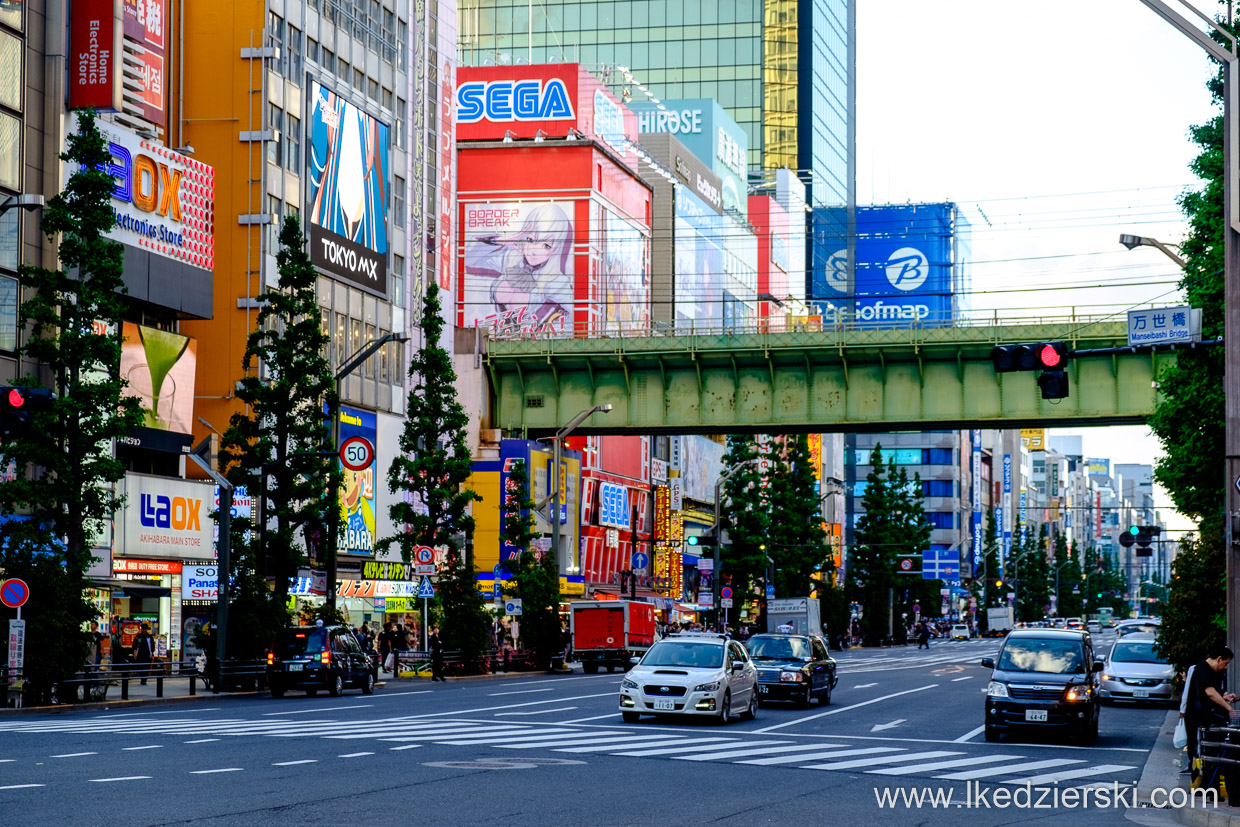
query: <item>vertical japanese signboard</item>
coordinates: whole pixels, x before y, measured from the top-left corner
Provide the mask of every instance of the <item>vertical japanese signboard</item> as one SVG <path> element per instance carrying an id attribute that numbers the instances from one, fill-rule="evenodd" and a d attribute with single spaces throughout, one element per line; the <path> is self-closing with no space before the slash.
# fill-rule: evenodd
<path id="1" fill-rule="evenodd" d="M 140 80 L 143 118 L 155 124 L 164 127 L 166 122 L 165 89 L 166 24 L 166 0 L 123 0 L 124 18 L 123 30 L 124 36 L 140 45 L 142 49 L 136 50 L 141 64 Z"/>
<path id="2" fill-rule="evenodd" d="M 670 516 L 671 512 L 669 507 L 670 501 L 669 490 L 667 486 L 657 486 L 655 490 L 655 543 L 662 544 L 669 542 L 670 532 Z"/>

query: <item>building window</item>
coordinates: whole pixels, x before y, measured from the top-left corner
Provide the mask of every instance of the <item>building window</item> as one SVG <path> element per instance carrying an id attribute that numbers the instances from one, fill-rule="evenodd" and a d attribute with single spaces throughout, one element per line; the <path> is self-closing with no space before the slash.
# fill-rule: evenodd
<path id="1" fill-rule="evenodd" d="M 332 71 L 335 65 L 335 57 L 333 52 L 325 46 L 322 50 L 322 59 L 321 66 L 329 72 Z"/>
<path id="2" fill-rule="evenodd" d="M 290 115 L 287 119 L 286 129 L 284 134 L 285 154 L 284 160 L 287 169 L 296 173 L 300 173 L 300 119 Z"/>
<path id="3" fill-rule="evenodd" d="M 22 73 L 21 69 L 22 41 L 18 38 L 6 33 L 0 32 L 0 105 L 16 110 L 21 110 Z"/>
<path id="4" fill-rule="evenodd" d="M 405 214 L 405 179 L 396 175 L 393 188 L 394 198 L 393 216 L 395 225 L 400 227 L 404 227 L 406 221 Z"/>
<path id="5" fill-rule="evenodd" d="M 17 346 L 18 316 L 18 296 L 19 292 L 17 280 L 9 277 L 0 277 L 0 351 L 14 351 Z"/>
<path id="6" fill-rule="evenodd" d="M 402 21 L 398 21 L 397 26 L 397 67 L 399 71 L 406 71 L 408 43 L 408 33 L 407 24 Z"/>
<path id="7" fill-rule="evenodd" d="M 20 121 L 6 114 L 0 113 L 0 185 L 15 191 L 19 189 L 21 150 L 20 138 L 21 128 Z"/>
<path id="8" fill-rule="evenodd" d="M 953 482 L 950 480 L 922 480 L 923 496 L 928 497 L 953 497 Z"/>
<path id="9" fill-rule="evenodd" d="M 398 255 L 394 255 L 392 272 L 389 281 L 389 298 L 391 303 L 395 306 L 400 307 L 404 307 L 404 300 L 405 260 L 403 256 Z"/>
<path id="10" fill-rule="evenodd" d="M 270 228 L 269 247 L 268 252 L 274 256 L 279 248 L 279 238 L 282 224 L 283 206 L 281 200 L 272 196 L 268 196 L 269 205 L 268 210 L 272 217 Z"/>
<path id="11" fill-rule="evenodd" d="M 363 73 L 360 69 L 355 68 L 353 71 L 353 86 L 357 91 L 362 92 L 365 90 L 365 77 Z M 342 77 L 347 77 L 347 75 L 342 75 Z"/>
<path id="12" fill-rule="evenodd" d="M 393 106 L 393 94 L 391 90 L 384 88 L 382 91 L 382 106 L 391 111 Z"/>
<path id="13" fill-rule="evenodd" d="M 309 39 L 307 42 L 307 59 L 317 65 L 320 63 L 320 45 L 317 40 Z"/>
<path id="14" fill-rule="evenodd" d="M 359 319 L 349 319 L 350 329 L 349 354 L 354 354 L 359 352 L 362 346 L 362 323 Z"/>
<path id="15" fill-rule="evenodd" d="M 928 512 L 925 516 L 932 529 L 945 529 L 949 530 L 955 527 L 954 522 L 955 514 L 952 512 Z"/>
<path id="16" fill-rule="evenodd" d="M 367 378 L 374 378 L 376 374 L 375 369 L 377 359 L 377 355 L 373 355 L 364 362 L 363 371 L 363 375 Z M 368 324 L 365 327 L 365 345 L 369 345 L 375 341 L 375 326 Z"/>
<path id="17" fill-rule="evenodd" d="M 289 54 L 289 68 L 290 76 L 296 83 L 300 83 L 303 71 L 301 35 L 301 31 L 295 27 L 290 26 L 288 31 L 287 50 Z"/>
<path id="18" fill-rule="evenodd" d="M 8 270 L 17 271 L 19 264 L 19 247 L 20 239 L 19 235 L 20 225 L 19 218 L 22 210 L 10 210 L 4 213 L 0 213 L 0 268 Z"/>
<path id="19" fill-rule="evenodd" d="M 337 313 L 336 316 L 336 328 L 332 343 L 335 353 L 333 364 L 337 367 L 342 365 L 346 356 L 348 355 L 347 346 L 347 328 L 346 315 Z"/>
<path id="20" fill-rule="evenodd" d="M 268 128 L 283 135 L 285 124 L 284 111 L 269 103 L 269 121 Z M 270 163 L 280 165 L 282 161 L 282 139 L 267 141 L 267 158 Z"/>
<path id="21" fill-rule="evenodd" d="M 367 92 L 370 99 L 377 102 L 379 100 L 380 90 L 378 82 L 372 78 L 368 80 Z"/>
<path id="22" fill-rule="evenodd" d="M 286 46 L 285 21 L 280 17 L 272 13 L 269 17 L 269 27 L 270 42 L 279 48 L 279 56 L 276 61 L 274 67 L 281 75 L 287 75 L 288 69 L 288 50 Z"/>
<path id="23" fill-rule="evenodd" d="M 325 338 L 324 344 L 320 354 L 322 358 L 326 359 L 330 366 L 331 362 L 330 350 L 331 346 L 331 323 L 330 321 L 331 311 L 323 307 L 320 312 L 321 314 L 321 331 Z"/>
<path id="24" fill-rule="evenodd" d="M 393 343 L 389 342 L 380 348 L 377 354 L 378 364 L 378 373 L 377 378 L 379 382 L 387 383 L 391 381 L 390 372 L 390 350 Z M 381 339 L 389 334 L 389 332 L 381 329 L 379 335 Z"/>

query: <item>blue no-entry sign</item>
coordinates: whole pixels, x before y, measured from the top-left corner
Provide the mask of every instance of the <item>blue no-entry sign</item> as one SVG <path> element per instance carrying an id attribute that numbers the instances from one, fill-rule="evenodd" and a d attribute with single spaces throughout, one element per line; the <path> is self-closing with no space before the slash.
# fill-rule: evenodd
<path id="1" fill-rule="evenodd" d="M 433 598 L 435 595 L 434 589 L 429 577 L 423 577 L 419 586 L 417 593 L 417 597 L 424 598 Z"/>
<path id="2" fill-rule="evenodd" d="M 22 579 L 12 578 L 0 583 L 0 602 L 10 608 L 18 608 L 25 604 L 29 597 L 29 587 Z"/>

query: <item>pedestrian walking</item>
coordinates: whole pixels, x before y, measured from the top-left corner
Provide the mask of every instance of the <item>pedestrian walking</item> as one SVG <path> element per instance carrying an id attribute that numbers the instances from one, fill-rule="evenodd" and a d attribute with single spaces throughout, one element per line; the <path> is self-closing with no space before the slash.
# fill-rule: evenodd
<path id="1" fill-rule="evenodd" d="M 446 682 L 444 675 L 444 656 L 438 627 L 432 627 L 429 636 L 428 643 L 431 655 L 432 677 L 432 681 L 437 681 Z"/>
<path id="2" fill-rule="evenodd" d="M 142 622 L 141 631 L 135 638 L 133 642 L 133 659 L 138 665 L 138 674 L 142 676 L 141 685 L 147 685 L 147 676 L 151 671 L 155 648 L 155 641 L 150 632 L 151 628 L 149 622 Z"/>
<path id="3" fill-rule="evenodd" d="M 929 626 L 923 622 L 919 624 L 918 635 L 918 649 L 924 648 L 929 649 L 930 631 Z"/>
<path id="4" fill-rule="evenodd" d="M 392 649 L 392 622 L 385 622 L 383 631 L 379 636 L 379 650 L 381 662 L 384 671 L 392 671 L 392 665 L 390 660 Z"/>

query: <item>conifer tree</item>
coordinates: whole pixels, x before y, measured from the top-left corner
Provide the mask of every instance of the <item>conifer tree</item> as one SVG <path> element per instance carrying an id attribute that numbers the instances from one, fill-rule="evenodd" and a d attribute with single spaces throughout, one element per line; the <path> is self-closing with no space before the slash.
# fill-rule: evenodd
<path id="1" fill-rule="evenodd" d="M 769 482 L 769 530 L 768 553 L 774 561 L 776 569 L 776 594 L 791 597 L 807 596 L 811 587 L 810 576 L 822 569 L 830 553 L 823 525 L 817 482 L 806 435 L 801 434 L 783 438 L 783 452 L 773 464 L 775 469 Z"/>
<path id="2" fill-rule="evenodd" d="M 729 543 L 720 547 L 720 555 L 723 574 L 729 576 L 734 595 L 748 595 L 767 574 L 767 551 L 761 547 L 768 544 L 769 514 L 762 488 L 761 476 L 755 461 L 759 458 L 759 447 L 753 435 L 728 436 L 728 451 L 722 459 L 725 469 L 732 469 L 747 463 L 726 480 L 721 490 L 720 516 L 722 528 L 728 535 Z M 714 576 L 719 577 L 721 573 L 715 571 Z"/>
<path id="3" fill-rule="evenodd" d="M 539 668 L 548 668 L 555 653 L 560 651 L 559 580 L 555 558 L 549 553 L 531 554 L 530 548 L 534 535 L 531 523 L 534 504 L 530 496 L 527 466 L 524 460 L 518 460 L 508 475 L 503 500 L 501 540 L 519 551 L 516 559 L 505 562 L 513 571 L 517 597 L 522 600 L 522 614 L 520 618 L 520 638 L 523 647 L 533 651 Z"/>

